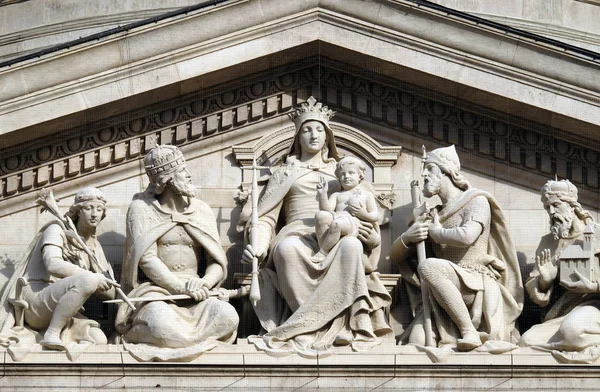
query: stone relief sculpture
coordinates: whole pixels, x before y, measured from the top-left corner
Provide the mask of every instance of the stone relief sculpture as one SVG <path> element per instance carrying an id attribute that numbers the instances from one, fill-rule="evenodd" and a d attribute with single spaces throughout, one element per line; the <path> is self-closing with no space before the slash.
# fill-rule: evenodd
<path id="1" fill-rule="evenodd" d="M 317 187 L 320 211 L 316 216 L 316 233 L 321 249 L 313 256 L 312 261 L 318 263 L 322 262 L 331 249 L 335 246 L 342 236 L 351 235 L 357 237 L 361 220 L 375 224 L 379 217 L 376 201 L 372 191 L 359 184 L 365 179 L 366 165 L 358 159 L 353 157 L 344 157 L 337 164 L 335 173 L 343 191 L 333 193 L 328 198 L 328 183 L 323 177 Z"/>
<path id="2" fill-rule="evenodd" d="M 347 236 L 341 238 L 320 263 L 311 261 L 319 249 L 315 216 L 319 211 L 317 188 L 324 178 L 330 192 L 340 192 L 340 185 L 334 174 L 339 157 L 333 133 L 329 125 L 333 112 L 311 97 L 297 109 L 292 118 L 296 126 L 296 134 L 281 167 L 274 170 L 258 206 L 259 221 L 257 246 L 246 245 L 243 256 L 243 262 L 251 262 L 255 255 L 266 263 L 260 271 L 261 299 L 254 308 L 264 330 L 262 335 L 248 338 L 258 348 L 272 355 L 283 355 L 294 352 L 307 357 L 326 354 L 333 345 L 350 345 L 354 351 L 365 351 L 378 344 L 386 337 L 393 337 L 383 310 L 392 300 L 376 273 L 380 250 L 379 230 L 378 225 L 360 221 L 357 237 Z"/>
<path id="3" fill-rule="evenodd" d="M 576 362 L 593 363 L 600 355 L 600 291 L 597 266 L 600 249 L 600 227 L 594 220 L 590 212 L 584 210 L 578 200 L 578 190 L 569 180 L 547 181 L 541 190 L 541 199 L 550 219 L 550 233 L 542 237 L 536 251 L 535 268 L 527 279 L 525 286 L 532 301 L 546 309 L 543 323 L 534 326 L 523 334 L 519 343 L 522 346 L 534 346 L 552 350 L 555 357 L 564 362 Z M 574 264 L 572 259 L 584 269 L 569 271 L 569 264 Z M 585 269 L 592 273 L 585 276 Z"/>
<path id="4" fill-rule="evenodd" d="M 53 350 L 66 350 L 70 359 L 75 359 L 89 344 L 107 344 L 107 338 L 96 321 L 88 319 L 79 312 L 89 296 L 97 295 L 103 298 L 115 298 L 115 282 L 103 275 L 111 268 L 96 237 L 96 228 L 106 216 L 106 200 L 99 189 L 93 188 L 84 188 L 77 193 L 73 204 L 63 218 L 50 191 L 41 192 L 40 202 L 57 217 L 58 221 L 45 225 L 34 239 L 22 259 L 15 267 L 15 272 L 3 291 L 0 319 L 2 323 L 0 338 L 3 345 L 8 346 L 13 359 L 21 359 L 37 341 L 45 348 Z M 43 334 L 43 339 L 39 341 L 38 332 Z"/>
<path id="5" fill-rule="evenodd" d="M 140 302 L 135 312 L 125 304 L 120 305 L 116 319 L 116 326 L 125 348 L 139 360 L 189 360 L 214 347 L 220 342 L 233 343 L 236 337 L 239 318 L 233 306 L 223 300 L 224 291 L 214 290 L 220 287 L 227 275 L 227 260 L 221 245 L 213 212 L 207 204 L 195 198 L 196 191 L 181 151 L 175 146 L 162 145 L 153 149 L 145 156 L 144 163 L 150 184 L 144 192 L 136 195 L 127 212 L 126 257 L 123 264 L 122 287 L 134 300 L 147 298 L 147 302 Z M 169 299 L 172 294 L 185 295 L 189 299 L 165 302 L 159 298 Z"/>
<path id="6" fill-rule="evenodd" d="M 408 289 L 417 291 L 424 282 L 428 287 L 426 295 L 430 303 L 431 319 L 426 321 L 422 306 L 415 305 L 414 321 L 401 337 L 402 343 L 412 343 L 423 346 L 427 332 L 424 327 L 430 322 L 436 347 L 455 347 L 462 352 L 472 350 L 486 344 L 478 350 L 500 352 L 514 348 L 519 336 L 514 325 L 523 307 L 523 289 L 516 251 L 510 238 L 502 212 L 495 199 L 487 192 L 473 188 L 460 171 L 460 161 L 453 145 L 424 153 L 422 175 L 424 179 L 423 196 L 428 197 L 438 196 L 443 204 L 423 213 L 391 246 L 390 258 L 399 263 L 402 276 L 407 283 Z M 432 245 L 433 253 L 416 266 L 408 257 L 415 244 L 426 240 Z M 419 298 L 420 292 L 411 297 Z"/>

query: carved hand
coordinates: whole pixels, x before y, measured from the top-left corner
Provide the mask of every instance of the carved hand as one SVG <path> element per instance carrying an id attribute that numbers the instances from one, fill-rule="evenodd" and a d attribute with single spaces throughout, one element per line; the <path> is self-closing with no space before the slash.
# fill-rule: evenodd
<path id="1" fill-rule="evenodd" d="M 326 196 L 328 192 L 328 183 L 323 176 L 320 176 L 319 181 L 319 183 L 317 183 L 317 192 L 320 194 L 324 193 Z"/>
<path id="2" fill-rule="evenodd" d="M 575 274 L 579 277 L 579 280 L 574 282 L 561 282 L 560 284 L 572 291 L 576 293 L 580 293 L 584 294 L 591 293 L 595 293 L 600 291 L 600 284 L 597 282 L 592 282 L 587 278 L 579 273 L 579 272 L 575 270 Z"/>
<path id="3" fill-rule="evenodd" d="M 250 264 L 255 256 L 259 258 L 259 259 L 263 258 L 265 253 L 266 253 L 266 250 L 260 253 L 256 252 L 255 251 L 249 243 L 244 250 L 242 256 L 241 262 L 245 264 Z"/>
<path id="4" fill-rule="evenodd" d="M 421 221 L 417 221 L 406 230 L 401 236 L 401 238 L 405 245 L 409 245 L 412 243 L 418 243 L 427 239 L 429 234 L 430 223 L 425 221 L 425 222 Z"/>
<path id="5" fill-rule="evenodd" d="M 381 241 L 381 238 L 379 234 L 375 229 L 373 224 L 369 222 L 363 221 L 359 221 L 359 233 L 357 238 L 368 248 L 373 248 L 379 245 Z"/>
<path id="6" fill-rule="evenodd" d="M 438 215 L 436 210 L 433 210 L 433 220 L 429 227 L 428 232 L 429 235 L 433 241 L 437 243 L 441 243 L 442 237 L 441 233 L 442 233 L 443 228 L 439 220 L 439 215 Z"/>
<path id="7" fill-rule="evenodd" d="M 557 267 L 552 259 L 551 252 L 549 249 L 545 249 L 536 258 L 536 267 L 539 273 L 540 279 L 540 289 L 543 291 L 547 291 L 556 277 L 558 272 L 558 268 Z"/>
<path id="8" fill-rule="evenodd" d="M 359 219 L 364 219 L 364 217 L 367 213 L 366 207 L 361 204 L 363 203 L 351 203 L 346 206 L 351 214 Z"/>
<path id="9" fill-rule="evenodd" d="M 194 299 L 199 302 L 204 300 L 209 297 L 209 289 L 207 286 L 207 282 L 200 278 L 193 278 L 186 282 L 185 287 L 185 294 L 187 294 Z"/>
<path id="10" fill-rule="evenodd" d="M 112 285 L 113 286 L 110 280 L 102 274 L 100 273 L 96 273 L 96 274 L 99 280 L 99 284 L 98 285 L 97 290 L 101 292 L 105 292 L 111 289 Z"/>

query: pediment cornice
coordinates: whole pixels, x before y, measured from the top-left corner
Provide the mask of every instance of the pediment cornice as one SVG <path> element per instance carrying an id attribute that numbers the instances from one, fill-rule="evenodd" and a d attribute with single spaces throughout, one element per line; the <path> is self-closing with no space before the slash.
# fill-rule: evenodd
<path id="1" fill-rule="evenodd" d="M 474 102 L 490 96 L 489 105 L 502 106 L 550 126 L 574 133 L 588 133 L 600 124 L 600 82 L 597 63 L 542 44 L 526 41 L 414 6 L 413 2 L 380 0 L 368 3 L 351 1 L 327 2 L 286 2 L 262 0 L 232 0 L 219 6 L 136 28 L 95 42 L 88 42 L 60 52 L 0 69 L 0 136 L 5 144 L 18 140 L 25 141 L 31 132 L 17 132 L 22 130 L 42 132 L 40 124 L 67 117 L 60 124 L 63 128 L 73 126 L 78 121 L 67 121 L 69 117 L 119 101 L 142 97 L 156 100 L 158 89 L 170 89 L 166 99 L 198 89 L 198 78 L 232 67 L 314 43 L 326 45 L 346 57 L 363 56 L 358 61 L 369 67 L 373 59 L 396 66 L 395 78 L 419 75 L 426 87 L 435 86 L 445 94 Z M 384 74 L 387 69 L 373 69 Z"/>
<path id="2" fill-rule="evenodd" d="M 287 115 L 297 104 L 313 93 L 338 113 L 335 120 L 366 132 L 383 144 L 398 145 L 415 153 L 422 144 L 433 146 L 455 144 L 461 153 L 464 167 L 507 182 L 536 190 L 555 174 L 562 178 L 569 178 L 580 188 L 580 200 L 587 205 L 596 206 L 598 202 L 600 162 L 600 147 L 598 142 L 567 134 L 521 118 L 464 101 L 381 75 L 365 73 L 363 69 L 323 57 L 315 57 L 269 70 L 157 104 L 78 127 L 64 133 L 41 138 L 35 142 L 1 150 L 0 175 L 0 212 L 4 215 L 34 204 L 36 191 L 45 186 L 72 187 L 71 181 L 92 180 L 100 184 L 140 175 L 140 159 L 152 145 L 152 140 L 180 146 L 186 154 L 200 155 L 217 141 L 234 140 L 230 135 L 250 141 L 259 129 L 274 124 L 288 124 Z"/>

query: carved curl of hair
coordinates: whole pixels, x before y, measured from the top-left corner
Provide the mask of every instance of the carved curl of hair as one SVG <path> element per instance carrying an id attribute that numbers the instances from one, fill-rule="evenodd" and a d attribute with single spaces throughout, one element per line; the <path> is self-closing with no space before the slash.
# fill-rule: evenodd
<path id="1" fill-rule="evenodd" d="M 456 187 L 464 191 L 468 190 L 471 186 L 468 180 L 458 171 L 450 169 L 444 165 L 438 163 L 438 165 L 442 172 L 448 176 Z"/>
<path id="2" fill-rule="evenodd" d="M 335 171 L 335 175 L 339 178 L 340 172 L 344 166 L 349 165 L 356 165 L 359 170 L 359 175 L 361 180 L 364 180 L 366 176 L 366 170 L 367 168 L 364 162 L 359 159 L 354 157 L 348 156 L 349 157 L 344 157 L 337 163 Z"/>
<path id="3" fill-rule="evenodd" d="M 578 218 L 586 224 L 589 224 L 594 222 L 595 220 L 590 212 L 584 209 L 580 203 L 576 201 L 570 200 L 565 201 L 573 208 L 575 213 Z"/>
<path id="4" fill-rule="evenodd" d="M 86 196 L 80 197 L 78 202 L 72 205 L 69 209 L 70 210 L 64 214 L 67 216 L 75 223 L 77 223 L 79 213 L 85 204 L 90 201 L 94 201 L 98 200 L 106 204 L 106 199 L 102 196 L 95 195 Z M 104 208 L 101 220 L 104 220 L 106 216 L 106 208 Z"/>

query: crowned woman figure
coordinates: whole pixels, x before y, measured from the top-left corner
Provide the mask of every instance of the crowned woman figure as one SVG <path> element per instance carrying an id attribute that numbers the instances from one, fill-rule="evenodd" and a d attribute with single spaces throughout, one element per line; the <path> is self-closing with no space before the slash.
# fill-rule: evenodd
<path id="1" fill-rule="evenodd" d="M 258 205 L 259 225 L 252 230 L 254 249 L 250 244 L 245 247 L 242 262 L 251 262 L 253 257 L 258 257 L 264 267 L 259 272 L 261 287 L 261 299 L 254 308 L 263 329 L 262 334 L 248 338 L 258 348 L 274 355 L 296 352 L 303 356 L 312 357 L 326 353 L 333 346 L 350 345 L 354 351 L 365 351 L 382 342 L 383 338 L 392 337 L 392 331 L 386 319 L 384 309 L 392 300 L 376 273 L 380 252 L 379 226 L 366 222 L 361 222 L 358 237 L 343 237 L 321 263 L 315 263 L 310 260 L 319 251 L 318 232 L 324 228 L 318 228 L 315 217 L 319 210 L 317 186 L 324 178 L 331 193 L 340 191 L 340 185 L 335 175 L 336 162 L 340 159 L 329 122 L 334 112 L 311 97 L 290 116 L 296 127 L 296 132 L 281 166 L 274 170 Z"/>

